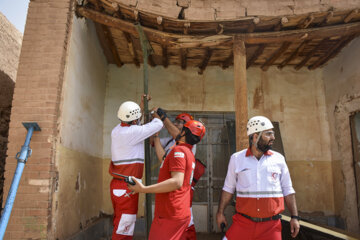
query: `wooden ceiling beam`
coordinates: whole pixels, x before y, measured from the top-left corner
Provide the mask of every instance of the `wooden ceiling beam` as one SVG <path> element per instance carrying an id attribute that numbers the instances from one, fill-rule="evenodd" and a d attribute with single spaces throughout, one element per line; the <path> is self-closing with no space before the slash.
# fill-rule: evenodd
<path id="1" fill-rule="evenodd" d="M 229 67 L 233 62 L 234 57 L 233 56 L 233 52 L 232 50 L 229 56 L 222 64 L 222 69 L 225 69 Z"/>
<path id="2" fill-rule="evenodd" d="M 261 44 L 256 50 L 252 56 L 247 61 L 246 68 L 248 69 L 258 58 L 263 52 L 266 46 L 265 44 Z"/>
<path id="3" fill-rule="evenodd" d="M 344 18 L 343 22 L 346 23 L 350 22 L 355 16 L 356 15 L 359 13 L 359 9 L 355 9 L 353 10 Z"/>
<path id="4" fill-rule="evenodd" d="M 148 58 L 148 63 L 151 67 L 155 67 L 156 65 L 155 61 L 154 63 L 153 55 L 149 55 Z"/>
<path id="5" fill-rule="evenodd" d="M 134 64 L 138 67 L 140 67 L 140 63 L 138 59 L 138 56 L 137 51 L 135 46 L 134 41 L 130 34 L 126 32 L 123 32 L 124 35 L 127 41 L 128 45 L 128 50 L 130 54 L 133 58 L 133 60 Z"/>
<path id="6" fill-rule="evenodd" d="M 106 40 L 106 41 L 110 47 L 111 52 L 113 56 L 115 62 L 118 67 L 121 67 L 123 64 L 118 53 L 115 43 L 114 43 L 112 35 L 109 28 L 105 26 L 103 26 L 104 36 Z"/>
<path id="7" fill-rule="evenodd" d="M 157 19 L 158 29 L 159 31 L 163 31 L 163 18 L 160 16 L 158 16 Z"/>
<path id="8" fill-rule="evenodd" d="M 284 42 L 280 48 L 261 66 L 261 68 L 263 71 L 267 71 L 270 65 L 271 65 L 286 51 L 291 44 L 291 42 Z"/>
<path id="9" fill-rule="evenodd" d="M 169 64 L 169 60 L 167 54 L 167 46 L 162 46 L 162 61 L 164 68 L 167 68 Z"/>
<path id="10" fill-rule="evenodd" d="M 330 37 L 335 35 L 348 36 L 360 32 L 360 22 L 356 22 L 352 23 L 349 23 L 345 25 L 338 25 L 316 28 L 289 30 L 277 32 L 271 32 L 236 34 L 243 36 L 246 44 L 261 44 L 274 43 L 286 41 L 298 41 L 301 37 L 306 36 L 306 39 L 323 38 Z M 142 27 L 149 40 L 163 45 L 167 45 L 176 48 L 211 47 L 221 44 L 231 44 L 233 40 L 233 35 L 224 35 L 220 34 L 211 36 L 207 36 L 203 35 L 195 36 L 190 35 L 186 36 L 177 34 L 167 33 L 146 27 Z M 83 7 L 77 7 L 77 14 L 107 26 L 116 28 L 135 36 L 139 36 L 135 28 L 133 23 L 106 15 L 107 14 L 100 13 L 94 10 Z"/>
<path id="11" fill-rule="evenodd" d="M 108 63 L 116 64 L 115 63 L 114 57 L 112 53 L 112 52 L 108 43 L 108 41 L 105 37 L 104 30 L 104 26 L 98 23 L 95 23 L 95 27 L 99 40 L 100 43 L 102 47 L 103 51 Z"/>
<path id="12" fill-rule="evenodd" d="M 261 21 L 260 20 L 257 16 L 256 18 L 254 18 L 252 22 L 250 24 L 247 30 L 248 33 L 250 33 L 254 32 L 255 29 L 257 24 Z"/>
<path id="13" fill-rule="evenodd" d="M 208 48 L 206 50 L 205 56 L 203 60 L 203 61 L 199 67 L 199 69 L 198 73 L 201 75 L 202 75 L 207 66 L 210 59 L 212 55 L 212 49 Z"/>
<path id="14" fill-rule="evenodd" d="M 282 28 L 284 24 L 288 23 L 288 21 L 289 21 L 287 17 L 282 17 L 279 21 L 279 23 L 278 24 L 274 26 L 274 31 L 280 31 Z"/>
<path id="15" fill-rule="evenodd" d="M 185 22 L 184 25 L 184 30 L 183 31 L 186 36 L 188 34 L 188 30 L 190 27 L 190 22 Z"/>
<path id="16" fill-rule="evenodd" d="M 315 18 L 313 14 L 310 14 L 302 23 L 298 25 L 298 28 L 303 29 L 309 28 L 307 27 L 313 22 Z"/>
<path id="17" fill-rule="evenodd" d="M 324 20 L 320 23 L 320 27 L 321 26 L 328 24 L 330 21 L 332 17 L 333 19 L 334 13 L 333 11 L 329 11 L 325 17 L 324 16 Z"/>
<path id="18" fill-rule="evenodd" d="M 180 49 L 181 61 L 181 67 L 184 71 L 186 69 L 187 65 L 187 49 L 183 48 L 184 49 Z"/>
<path id="19" fill-rule="evenodd" d="M 309 70 L 313 70 L 323 65 L 338 54 L 343 47 L 344 47 L 356 37 L 356 35 L 351 35 L 353 36 L 346 37 L 339 40 L 325 55 L 320 58 L 314 63 L 308 67 Z"/>
<path id="20" fill-rule="evenodd" d="M 307 55 L 299 64 L 294 67 L 297 70 L 301 69 L 313 56 L 322 45 L 330 39 L 328 38 L 326 38 L 324 39 L 311 50 Z"/>
<path id="21" fill-rule="evenodd" d="M 281 69 L 286 65 L 289 63 L 298 56 L 300 52 L 302 52 L 304 48 L 307 44 L 309 41 L 310 40 L 306 40 L 302 42 L 301 43 L 298 47 L 297 47 L 295 51 L 293 51 L 291 55 L 287 58 L 280 64 L 278 66 L 279 69 Z"/>

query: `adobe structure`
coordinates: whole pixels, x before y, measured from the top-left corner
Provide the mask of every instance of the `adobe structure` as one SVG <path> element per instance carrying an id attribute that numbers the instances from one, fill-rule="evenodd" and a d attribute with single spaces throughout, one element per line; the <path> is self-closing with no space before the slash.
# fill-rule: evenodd
<path id="1" fill-rule="evenodd" d="M 16 80 L 16 76 L 18 63 L 20 52 L 22 38 L 22 34 L 8 21 L 4 15 L 0 12 L 0 85 L 0 155 L 0 203 L 2 203 L 3 198 L 4 171 L 7 147 L 11 107 L 14 88 Z"/>
<path id="2" fill-rule="evenodd" d="M 34 152 L 25 167 L 5 238 L 10 239 L 65 239 L 78 236 L 112 212 L 109 190 L 110 132 L 117 123 L 116 113 L 120 103 L 126 100 L 138 101 L 143 91 L 143 55 L 138 29 L 144 32 L 153 50 L 148 59 L 149 91 L 153 98 L 149 107 L 160 106 L 170 112 L 188 111 L 203 121 L 209 130 L 197 153 L 208 164 L 208 171 L 198 189 L 193 208 L 196 228 L 201 232 L 215 232 L 214 216 L 220 191 L 231 152 L 228 147 L 231 140 L 228 122 L 235 122 L 236 149 L 244 148 L 248 144 L 244 129 L 248 118 L 255 115 L 265 115 L 277 124 L 277 138 L 282 144 L 281 152 L 285 155 L 291 173 L 299 210 L 302 216 L 310 221 L 340 228 L 353 233 L 359 232 L 359 215 L 360 177 L 359 173 L 360 105 L 360 21 L 360 0 L 333 0 L 289 1 L 255 0 L 93 0 L 83 1 L 61 0 L 31 0 L 23 40 L 11 115 L 4 192 L 8 192 L 16 165 L 13 157 L 20 149 L 27 133 L 21 122 L 37 121 L 43 131 L 34 133 L 30 146 Z M 151 168 L 152 176 L 156 178 L 156 163 Z M 137 216 L 145 216 L 142 208 Z"/>

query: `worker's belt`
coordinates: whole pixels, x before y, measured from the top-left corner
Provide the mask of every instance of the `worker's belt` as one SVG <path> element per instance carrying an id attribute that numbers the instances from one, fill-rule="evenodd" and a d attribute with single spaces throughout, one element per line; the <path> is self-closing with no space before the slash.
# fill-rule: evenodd
<path id="1" fill-rule="evenodd" d="M 238 213 L 243 216 L 244 216 L 244 217 L 249 219 L 255 222 L 264 222 L 273 220 L 277 220 L 281 219 L 281 215 L 279 214 L 275 215 L 271 217 L 265 218 L 257 218 L 251 217 L 245 214 L 241 213 Z"/>

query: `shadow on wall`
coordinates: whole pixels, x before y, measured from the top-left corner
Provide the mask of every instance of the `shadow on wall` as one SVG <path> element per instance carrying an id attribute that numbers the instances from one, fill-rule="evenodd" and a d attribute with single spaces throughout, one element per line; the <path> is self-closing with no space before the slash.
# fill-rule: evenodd
<path id="1" fill-rule="evenodd" d="M 15 83 L 7 74 L 0 70 L 0 206 L 2 206 L 3 199 L 3 195 L 4 175 L 5 163 L 8 139 L 9 126 L 11 109 Z"/>

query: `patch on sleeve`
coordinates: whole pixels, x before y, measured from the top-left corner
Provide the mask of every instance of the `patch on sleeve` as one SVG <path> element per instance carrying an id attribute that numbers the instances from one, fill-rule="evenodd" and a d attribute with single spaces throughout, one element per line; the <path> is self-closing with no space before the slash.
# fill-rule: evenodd
<path id="1" fill-rule="evenodd" d="M 174 154 L 174 158 L 184 158 L 184 153 L 182 152 L 175 152 Z"/>

